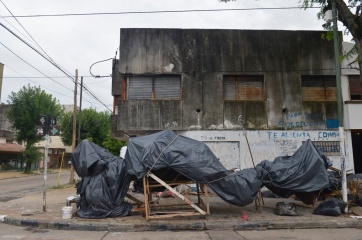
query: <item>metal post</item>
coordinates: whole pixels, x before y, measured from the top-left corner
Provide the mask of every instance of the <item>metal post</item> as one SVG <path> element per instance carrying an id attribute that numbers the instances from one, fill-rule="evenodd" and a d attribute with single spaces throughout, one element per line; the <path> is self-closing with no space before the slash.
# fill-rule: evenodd
<path id="1" fill-rule="evenodd" d="M 341 85 L 341 72 L 339 56 L 340 55 L 339 46 L 339 39 L 337 21 L 337 11 L 336 6 L 334 1 L 332 1 L 332 10 L 333 26 L 334 42 L 335 62 L 335 66 L 337 90 L 338 117 L 339 126 L 340 146 L 340 161 L 341 165 L 342 183 L 342 190 L 343 202 L 347 202 L 347 191 L 346 170 L 345 161 L 344 146 L 345 142 L 343 116 L 343 105 Z M 348 208 L 346 205 L 345 212 L 348 212 Z"/>
<path id="2" fill-rule="evenodd" d="M 44 168 L 44 181 L 43 198 L 43 212 L 47 211 L 46 210 L 46 196 L 47 180 L 47 170 L 48 154 L 48 147 L 49 137 L 48 132 L 45 136 L 46 143 L 45 146 L 45 151 Z"/>

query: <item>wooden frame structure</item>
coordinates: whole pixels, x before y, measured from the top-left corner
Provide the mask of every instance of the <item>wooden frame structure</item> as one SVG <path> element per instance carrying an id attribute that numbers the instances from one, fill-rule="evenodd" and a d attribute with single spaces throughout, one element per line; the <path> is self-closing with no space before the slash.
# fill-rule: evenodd
<path id="1" fill-rule="evenodd" d="M 188 217 L 193 216 L 204 216 L 210 213 L 207 184 L 202 184 L 202 192 L 200 192 L 200 184 L 197 184 L 197 196 L 198 200 L 195 204 L 183 195 L 171 187 L 183 184 L 190 184 L 195 182 L 189 181 L 177 181 L 177 176 L 174 181 L 166 182 L 151 173 L 149 173 L 143 177 L 144 199 L 143 204 L 140 200 L 131 198 L 127 195 L 131 200 L 135 201 L 139 208 L 135 211 L 143 209 L 146 220 L 148 221 L 151 219 L 169 218 L 177 216 L 184 216 Z M 165 205 L 159 204 L 160 198 L 156 201 L 152 201 L 152 188 L 160 187 L 162 186 L 171 192 L 177 197 L 183 200 L 184 204 L 169 204 Z M 188 205 L 194 209 L 187 210 L 181 209 L 183 210 L 171 211 L 173 210 L 154 211 L 155 208 L 170 208 L 178 206 L 186 206 Z M 205 203 L 201 197 L 201 195 L 204 195 Z M 150 182 L 150 177 L 152 179 Z"/>

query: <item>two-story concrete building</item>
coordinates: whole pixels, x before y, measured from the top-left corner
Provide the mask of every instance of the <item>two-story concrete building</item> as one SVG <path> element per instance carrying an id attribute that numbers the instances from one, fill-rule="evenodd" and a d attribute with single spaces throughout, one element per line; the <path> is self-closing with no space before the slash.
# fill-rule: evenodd
<path id="1" fill-rule="evenodd" d="M 331 158 L 335 167 L 339 169 L 339 142 L 334 50 L 333 42 L 322 39 L 322 31 L 239 30 L 191 29 L 121 29 L 119 60 L 114 60 L 113 68 L 112 91 L 114 98 L 114 113 L 112 117 L 112 136 L 125 140 L 130 136 L 139 136 L 170 128 L 179 134 L 205 142 L 227 168 L 248 168 L 265 159 L 272 160 L 279 155 L 292 155 L 295 151 L 306 139 L 310 139 Z M 353 159 L 354 149 L 351 134 L 351 129 L 346 127 L 346 150 L 347 170 L 362 169 Z M 354 101 L 348 91 L 350 76 L 342 77 L 345 101 Z M 349 117 L 355 117 L 353 108 L 351 114 L 345 114 L 346 123 L 350 121 Z"/>

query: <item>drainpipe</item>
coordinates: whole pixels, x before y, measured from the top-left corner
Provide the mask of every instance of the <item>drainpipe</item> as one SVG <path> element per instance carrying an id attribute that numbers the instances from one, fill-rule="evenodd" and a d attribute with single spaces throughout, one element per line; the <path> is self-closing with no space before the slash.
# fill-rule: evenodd
<path id="1" fill-rule="evenodd" d="M 344 146 L 345 140 L 343 122 L 343 105 L 341 85 L 341 72 L 339 56 L 340 51 L 339 50 L 339 39 L 337 21 L 337 11 L 336 6 L 334 1 L 332 1 L 332 7 L 333 29 L 334 43 L 335 65 L 336 79 L 337 89 L 337 93 L 338 115 L 339 128 L 340 144 L 340 162 L 341 166 L 342 184 L 342 191 L 343 201 L 347 203 L 347 190 L 346 169 L 345 163 Z M 348 207 L 347 205 L 344 211 L 348 213 Z"/>

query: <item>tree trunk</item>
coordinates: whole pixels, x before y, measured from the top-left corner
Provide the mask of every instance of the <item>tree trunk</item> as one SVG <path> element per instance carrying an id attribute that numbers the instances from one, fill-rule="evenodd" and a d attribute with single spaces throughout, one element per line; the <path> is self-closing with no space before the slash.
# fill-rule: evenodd
<path id="1" fill-rule="evenodd" d="M 30 174 L 31 168 L 31 162 L 29 161 L 27 162 L 26 163 L 26 167 L 25 165 L 24 173 L 28 174 L 29 172 Z"/>
<path id="2" fill-rule="evenodd" d="M 362 86 L 362 76 L 361 72 L 362 68 L 362 37 L 359 39 L 355 39 L 355 43 L 358 54 L 358 61 L 360 73 L 360 83 Z"/>

